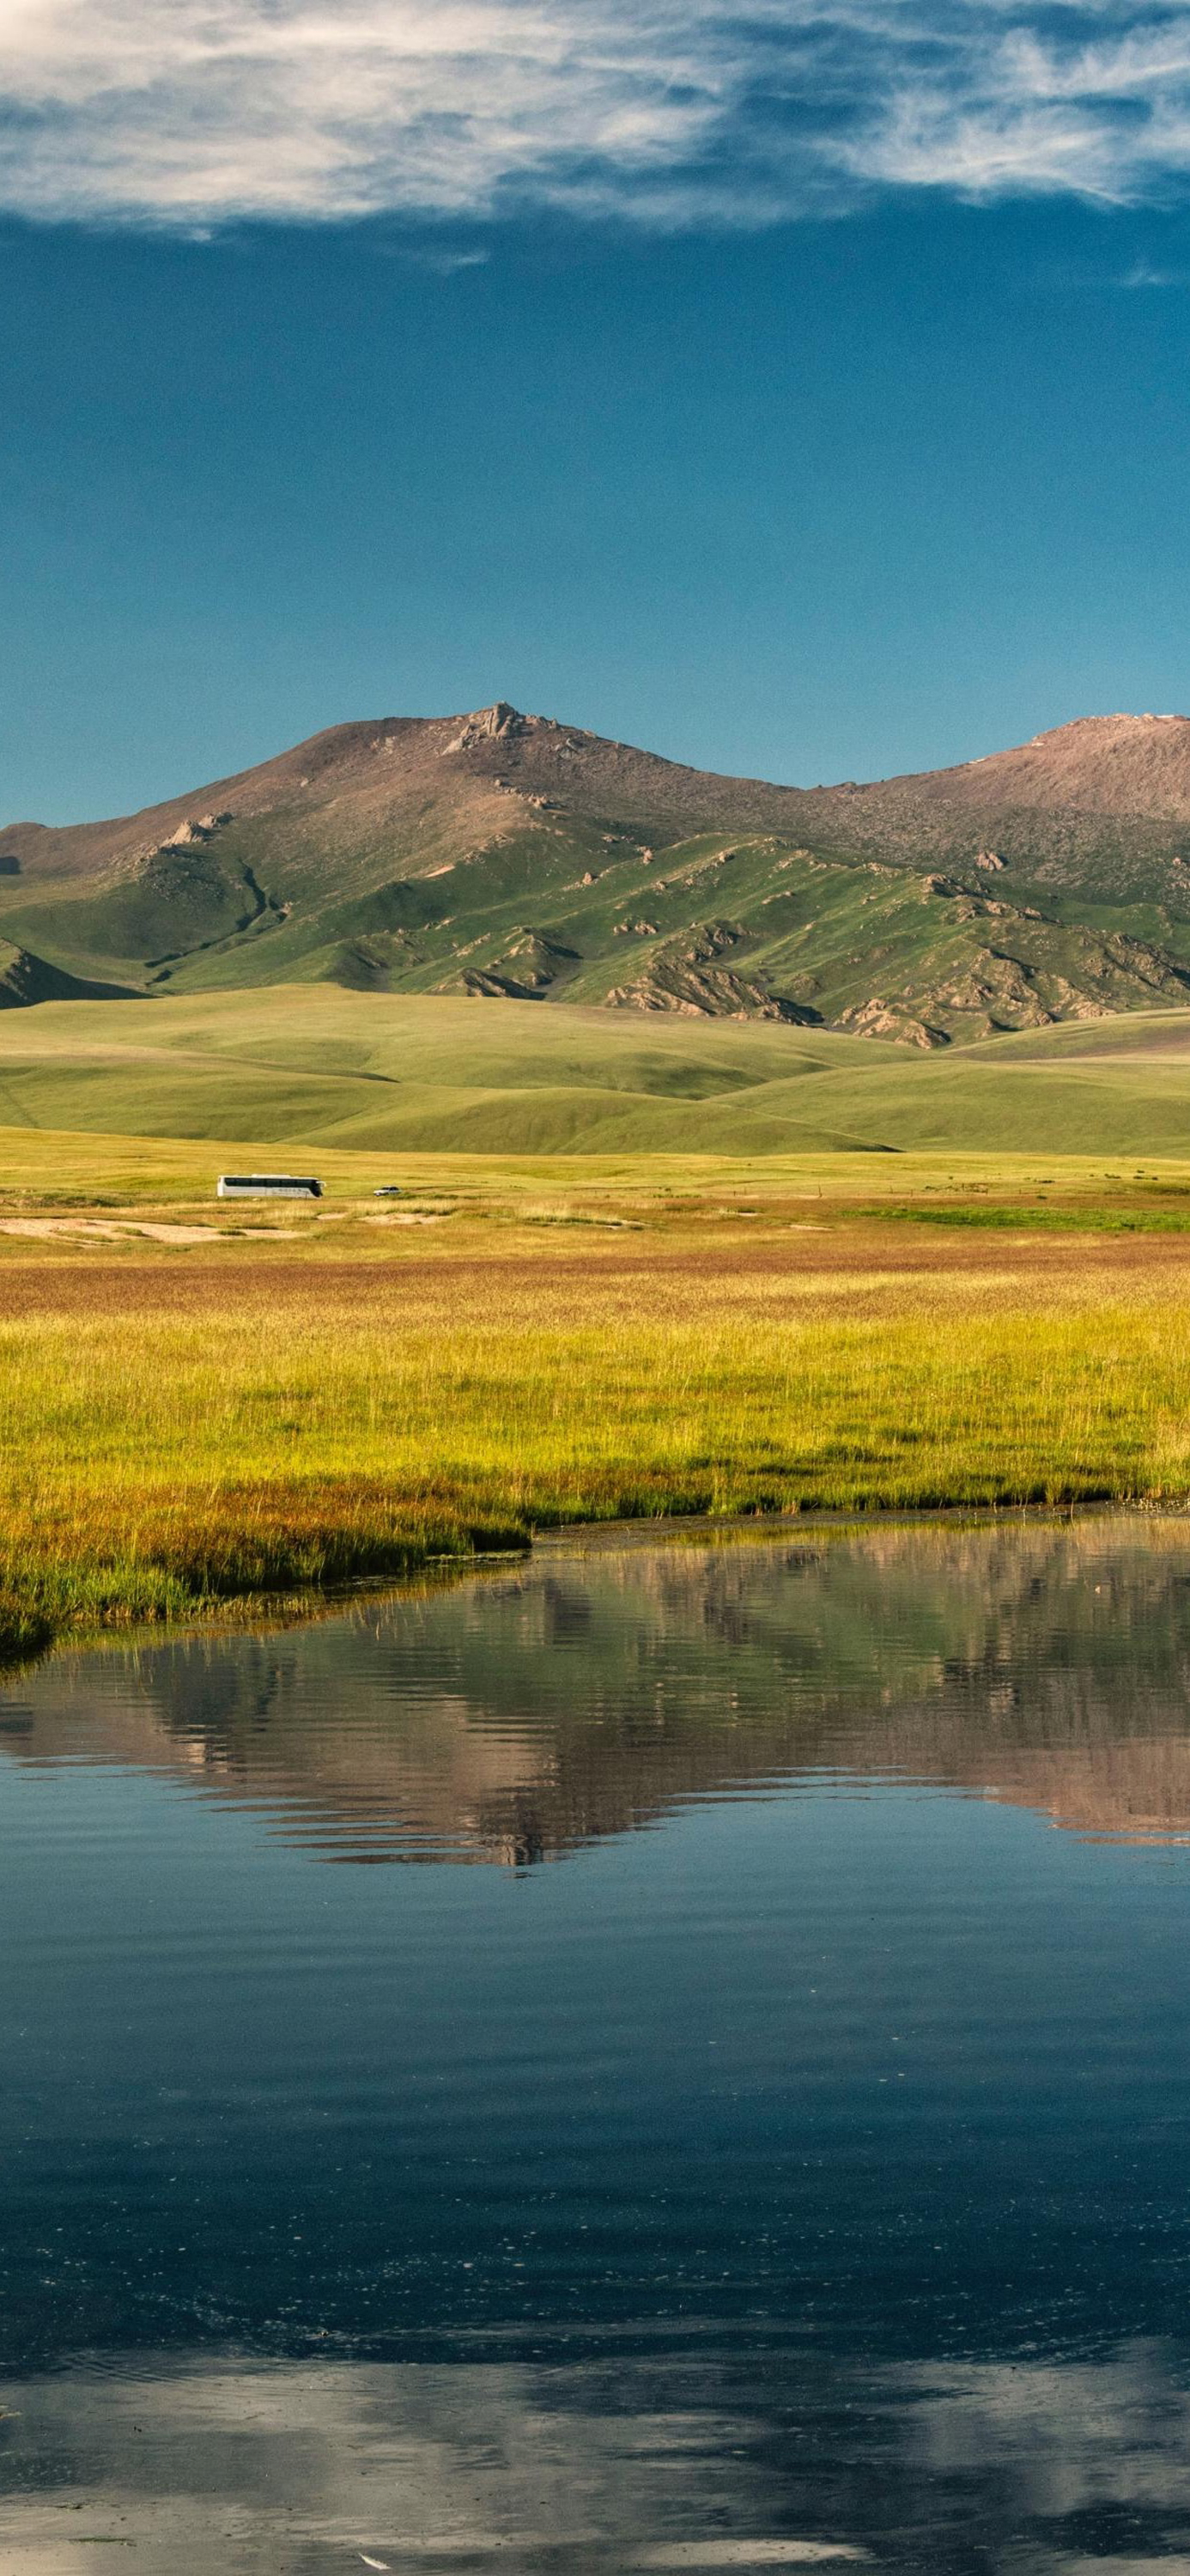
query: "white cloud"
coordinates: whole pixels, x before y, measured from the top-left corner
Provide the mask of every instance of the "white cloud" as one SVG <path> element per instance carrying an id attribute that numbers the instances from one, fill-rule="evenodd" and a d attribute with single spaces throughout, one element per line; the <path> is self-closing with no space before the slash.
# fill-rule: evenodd
<path id="1" fill-rule="evenodd" d="M 1049 190 L 1117 204 L 1138 201 L 1190 174 L 1190 10 L 1099 0 L 1063 12 L 1038 0 L 633 0 L 265 0 L 0 0 L 0 205 L 32 218 L 147 221 L 201 230 L 246 217 L 325 221 L 383 213 L 473 220 L 528 201 L 667 226 L 710 220 L 752 224 L 849 200 L 876 185 L 941 187 L 970 198 Z"/>

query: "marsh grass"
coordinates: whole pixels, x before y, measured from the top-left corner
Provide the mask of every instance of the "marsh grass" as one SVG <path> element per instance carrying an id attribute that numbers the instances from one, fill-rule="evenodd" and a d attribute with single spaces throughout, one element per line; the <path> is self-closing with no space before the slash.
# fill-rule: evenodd
<path id="1" fill-rule="evenodd" d="M 922 1223 L 937 1227 L 984 1231 L 1107 1234 L 1190 1234 L 1190 1210 L 1165 1207 L 1082 1206 L 1050 1203 L 1016 1204 L 997 1201 L 968 1200 L 949 1204 L 914 1203 L 864 1209 L 865 1217 L 879 1216 L 884 1221 Z"/>
<path id="2" fill-rule="evenodd" d="M 534 1530 L 577 1519 L 1181 1498 L 1190 1493 L 1190 1277 L 1170 1244 L 1102 1254 L 1076 1247 L 1044 1273 L 1024 1254 L 957 1244 L 908 1272 L 882 1267 L 873 1240 L 841 1226 L 812 1272 L 791 1256 L 789 1235 L 691 1224 L 661 1245 L 564 1243 L 527 1229 L 492 1258 L 482 1226 L 418 1242 L 418 1257 L 322 1267 L 297 1249 L 284 1275 L 251 1250 L 187 1267 L 149 1258 L 36 1272 L 38 1287 L 0 1321 L 0 1649 L 28 1654 L 67 1628 L 193 1618 L 234 1599 L 404 1575 L 431 1560 L 527 1544 Z"/>

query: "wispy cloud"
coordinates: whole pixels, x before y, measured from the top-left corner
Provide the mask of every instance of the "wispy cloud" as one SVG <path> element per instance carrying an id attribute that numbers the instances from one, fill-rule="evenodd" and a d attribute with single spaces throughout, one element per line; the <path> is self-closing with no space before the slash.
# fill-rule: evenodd
<path id="1" fill-rule="evenodd" d="M 245 217 L 325 221 L 378 214 L 471 220 L 532 202 L 669 227 L 708 221 L 750 224 L 848 202 L 876 187 L 941 188 L 968 198 L 1054 191 L 1117 205 L 1138 202 L 1190 176 L 1190 8 L 1102 0 L 1056 8 L 1041 0 L 693 0 L 379 0 L 4 0 L 0 15 L 0 204 L 31 218 L 146 221 L 204 231 Z"/>
<path id="2" fill-rule="evenodd" d="M 1190 281 L 1185 271 L 1160 268 L 1144 260 L 1138 260 L 1116 281 L 1125 291 L 1162 290 L 1185 287 Z"/>

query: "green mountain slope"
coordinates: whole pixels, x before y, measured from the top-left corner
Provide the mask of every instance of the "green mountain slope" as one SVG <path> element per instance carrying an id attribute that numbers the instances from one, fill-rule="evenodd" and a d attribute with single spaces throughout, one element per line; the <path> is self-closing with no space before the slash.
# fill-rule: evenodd
<path id="1" fill-rule="evenodd" d="M 131 988 L 125 984 L 107 984 L 81 979 L 0 937 L 0 1011 L 49 1001 L 72 1000 L 105 1000 L 129 998 Z"/>
<path id="2" fill-rule="evenodd" d="M 37 1000 L 62 976 L 153 996 L 293 984 L 599 1007 L 617 1015 L 755 1021 L 895 1040 L 924 1052 L 1022 1029 L 1190 1002 L 1190 719 L 1096 718 L 962 769 L 870 785 L 801 790 L 712 776 L 498 704 L 474 716 L 339 726 L 261 767 L 128 819 L 57 830 L 26 822 L 0 831 L 0 939 L 25 959 L 7 998 Z"/>

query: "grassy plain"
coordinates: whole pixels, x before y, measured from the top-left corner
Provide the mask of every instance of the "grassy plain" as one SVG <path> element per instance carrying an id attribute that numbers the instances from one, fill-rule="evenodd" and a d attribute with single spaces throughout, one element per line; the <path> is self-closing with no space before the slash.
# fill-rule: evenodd
<path id="1" fill-rule="evenodd" d="M 300 1585 L 389 1576 L 434 1554 L 524 1543 L 538 1527 L 595 1516 L 1190 1498 L 1190 1012 L 1075 1024 L 924 1056 L 827 1032 L 305 988 L 138 1003 L 48 1005 L 0 1014 L 0 1639 L 19 1651 L 76 1622 L 178 1616 Z M 319 1209 L 215 1205 L 215 1173 L 246 1162 L 312 1164 L 328 1188 Z M 386 1205 L 370 1194 L 395 1179 L 406 1195 Z"/>
<path id="2" fill-rule="evenodd" d="M 614 1010 L 367 993 L 312 984 L 117 1003 L 57 1003 L 0 1012 L 0 1123 L 13 1128 L 199 1141 L 327 1155 L 465 1154 L 494 1158 L 751 1158 L 812 1154 L 860 1156 L 871 1165 L 892 1154 L 1034 1154 L 1137 1159 L 1190 1153 L 1190 1010 L 1067 1023 L 926 1053 L 835 1032 Z"/>
<path id="3" fill-rule="evenodd" d="M 192 1616 L 303 1585 L 388 1577 L 435 1555 L 526 1543 L 534 1529 L 574 1519 L 709 1512 L 906 1509 L 933 1505 L 1190 1498 L 1190 1163 L 974 1155 L 698 1158 L 403 1158 L 401 1203 L 377 1208 L 374 1157 L 320 1154 L 330 1196 L 320 1209 L 214 1208 L 208 1190 L 221 1149 L 206 1143 L 20 1130 L 0 1133 L 0 1637 L 9 1651 L 32 1650 L 68 1625 Z"/>

